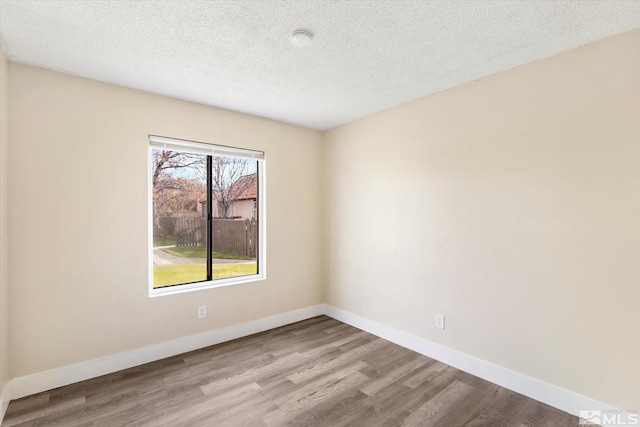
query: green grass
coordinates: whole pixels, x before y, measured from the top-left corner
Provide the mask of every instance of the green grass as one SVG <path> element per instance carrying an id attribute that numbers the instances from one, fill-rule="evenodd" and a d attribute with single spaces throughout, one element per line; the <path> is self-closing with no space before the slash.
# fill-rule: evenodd
<path id="1" fill-rule="evenodd" d="M 176 247 L 165 248 L 161 250 L 175 256 L 183 257 L 196 258 L 206 258 L 206 247 L 200 246 L 183 246 L 179 247 L 175 246 Z"/>
<path id="2" fill-rule="evenodd" d="M 164 248 L 163 251 L 175 256 L 183 257 L 196 258 L 206 258 L 206 247 L 200 246 L 182 246 L 178 247 Z M 247 260 L 252 259 L 248 257 L 230 253 L 224 252 L 219 252 L 213 251 L 213 258 L 220 259 L 240 259 Z"/>
<path id="3" fill-rule="evenodd" d="M 154 237 L 153 241 L 153 245 L 154 247 L 176 245 L 176 241 L 175 238 L 163 237 Z"/>
<path id="4" fill-rule="evenodd" d="M 181 283 L 185 283 L 206 280 L 206 266 L 203 264 L 171 264 L 169 265 L 154 265 L 154 288 Z M 240 263 L 238 264 L 213 264 L 213 278 L 217 279 L 255 274 L 257 274 L 257 263 Z"/>

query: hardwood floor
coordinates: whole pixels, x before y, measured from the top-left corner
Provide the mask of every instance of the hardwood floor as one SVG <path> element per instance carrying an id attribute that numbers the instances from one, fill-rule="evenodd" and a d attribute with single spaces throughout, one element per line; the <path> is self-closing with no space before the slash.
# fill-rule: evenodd
<path id="1" fill-rule="evenodd" d="M 471 426 L 513 427 L 532 426 L 578 426 L 578 418 L 468 374 L 325 316 L 321 316 L 291 325 L 38 394 L 10 402 L 3 426 L 282 426 Z"/>

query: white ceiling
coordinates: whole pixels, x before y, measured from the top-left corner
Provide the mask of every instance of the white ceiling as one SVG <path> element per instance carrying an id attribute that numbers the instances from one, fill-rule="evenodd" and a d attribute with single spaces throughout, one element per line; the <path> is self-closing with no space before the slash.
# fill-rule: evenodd
<path id="1" fill-rule="evenodd" d="M 235 1 L 0 1 L 0 34 L 3 49 L 10 60 L 205 104 L 323 130 L 529 62 L 640 26 L 640 1 Z M 313 43 L 306 49 L 292 47 L 287 36 L 297 28 L 309 29 L 315 36 Z"/>

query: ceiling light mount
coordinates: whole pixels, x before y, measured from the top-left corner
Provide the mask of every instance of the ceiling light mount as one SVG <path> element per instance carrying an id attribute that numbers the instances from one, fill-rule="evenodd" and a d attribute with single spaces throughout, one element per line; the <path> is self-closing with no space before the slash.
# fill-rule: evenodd
<path id="1" fill-rule="evenodd" d="M 302 48 L 307 47 L 311 43 L 313 36 L 312 32 L 305 30 L 299 29 L 292 32 L 290 36 L 290 41 L 292 45 Z"/>

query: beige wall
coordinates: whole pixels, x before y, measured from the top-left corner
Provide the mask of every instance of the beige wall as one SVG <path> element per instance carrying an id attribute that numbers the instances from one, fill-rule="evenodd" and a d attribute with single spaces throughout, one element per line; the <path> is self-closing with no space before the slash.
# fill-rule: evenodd
<path id="1" fill-rule="evenodd" d="M 377 114 L 325 133 L 327 303 L 527 375 L 621 408 L 640 409 L 640 75 L 640 29 Z M 435 313 L 446 314 L 446 331 L 433 327 Z"/>
<path id="2" fill-rule="evenodd" d="M 9 221 L 11 305 L 11 374 L 13 378 L 142 347 L 321 303 L 321 133 L 289 125 L 162 97 L 28 66 L 9 63 L 10 148 Z M 264 150 L 266 154 L 267 212 L 267 281 L 155 298 L 148 298 L 147 253 L 147 134 L 154 134 Z M 196 306 L 206 304 L 208 317 L 196 321 Z"/>
<path id="3" fill-rule="evenodd" d="M 4 53 L 0 48 L 0 395 L 9 381 L 9 357 L 8 298 L 8 282 L 7 221 L 7 169 L 8 165 L 7 158 L 8 136 L 8 64 Z"/>

